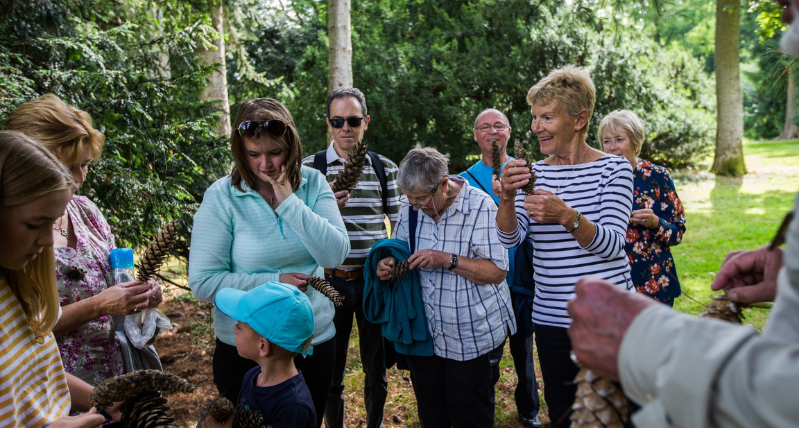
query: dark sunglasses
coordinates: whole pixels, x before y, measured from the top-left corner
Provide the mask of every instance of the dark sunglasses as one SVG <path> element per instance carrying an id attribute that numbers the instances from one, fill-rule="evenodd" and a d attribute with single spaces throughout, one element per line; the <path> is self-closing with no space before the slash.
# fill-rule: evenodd
<path id="1" fill-rule="evenodd" d="M 364 118 L 362 117 L 349 117 L 345 119 L 341 118 L 329 119 L 330 125 L 334 128 L 338 129 L 343 127 L 346 120 L 351 128 L 356 128 L 360 126 Z"/>
<path id="2" fill-rule="evenodd" d="M 245 121 L 239 124 L 238 131 L 240 136 L 246 138 L 253 138 L 256 134 L 259 127 L 263 127 L 267 132 L 267 133 L 273 137 L 280 137 L 284 135 L 287 127 L 285 123 L 279 120 L 272 120 L 268 121 Z"/>

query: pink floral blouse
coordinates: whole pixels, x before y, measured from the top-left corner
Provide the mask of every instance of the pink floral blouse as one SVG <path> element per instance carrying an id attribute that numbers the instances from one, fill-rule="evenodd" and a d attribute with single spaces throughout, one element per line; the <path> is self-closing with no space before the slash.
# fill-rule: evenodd
<path id="1" fill-rule="evenodd" d="M 74 196 L 67 207 L 77 241 L 76 248 L 63 247 L 55 249 L 56 267 L 56 276 L 61 307 L 94 296 L 114 284 L 108 253 L 114 248 L 114 239 L 108 224 L 96 205 L 83 196 Z M 104 379 L 122 374 L 123 366 L 120 352 L 116 340 L 111 316 L 103 316 L 63 335 L 57 339 L 65 370 L 90 384 L 95 385 Z M 74 279 L 77 275 L 67 275 L 76 268 L 83 269 L 86 273 L 82 280 Z"/>

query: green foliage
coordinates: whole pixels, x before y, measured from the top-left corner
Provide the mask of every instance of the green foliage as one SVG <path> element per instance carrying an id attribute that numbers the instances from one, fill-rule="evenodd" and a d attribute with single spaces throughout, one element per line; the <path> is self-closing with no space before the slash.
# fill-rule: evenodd
<path id="1" fill-rule="evenodd" d="M 106 140 L 102 158 L 90 167 L 90 174 L 80 190 L 96 202 L 111 224 L 119 245 L 138 247 L 149 242 L 153 234 L 169 219 L 191 216 L 206 189 L 214 179 L 226 172 L 230 157 L 224 141 L 214 135 L 217 112 L 210 104 L 199 102 L 199 92 L 212 68 L 199 66 L 196 61 L 196 48 L 217 36 L 206 17 L 193 11 L 192 5 L 181 2 L 160 2 L 161 11 L 167 19 L 156 19 L 154 5 L 143 1 L 48 0 L 36 2 L 10 2 L 0 18 L 0 124 L 22 103 L 45 93 L 54 93 L 69 103 L 87 111 L 94 118 L 94 126 L 104 133 Z M 163 55 L 170 61 L 167 74 L 157 66 Z"/>
<path id="2" fill-rule="evenodd" d="M 589 134 L 590 143 L 597 144 L 595 131 L 600 119 L 613 109 L 628 108 L 640 113 L 646 119 L 650 137 L 652 160 L 673 167 L 689 166 L 709 148 L 714 128 L 712 86 L 699 61 L 677 49 L 663 48 L 640 34 L 641 28 L 616 22 L 616 32 L 605 31 L 612 19 L 585 5 L 542 4 L 528 0 L 483 0 L 467 2 L 360 0 L 352 5 L 353 72 L 355 85 L 365 92 L 371 121 L 365 137 L 371 148 L 398 162 L 418 142 L 450 154 L 453 173 L 466 169 L 473 161 L 466 159 L 479 152 L 471 132 L 475 116 L 485 108 L 495 107 L 509 115 L 513 136 L 532 145 L 534 155 L 541 158 L 536 139 L 530 129 L 530 115 L 526 97 L 529 88 L 553 69 L 570 63 L 590 67 L 598 92 L 598 101 Z M 272 79 L 285 77 L 279 86 L 248 88 L 246 95 L 273 96 L 283 100 L 295 116 L 307 152 L 324 149 L 326 141 L 327 50 L 325 2 L 295 2 L 295 8 L 265 29 L 258 41 L 247 44 L 250 57 Z"/>

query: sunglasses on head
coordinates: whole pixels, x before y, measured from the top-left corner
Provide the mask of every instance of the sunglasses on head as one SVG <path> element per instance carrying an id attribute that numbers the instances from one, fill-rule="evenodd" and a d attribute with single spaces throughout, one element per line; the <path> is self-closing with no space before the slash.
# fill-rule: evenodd
<path id="1" fill-rule="evenodd" d="M 270 120 L 268 121 L 245 121 L 239 124 L 238 131 L 240 136 L 246 138 L 252 138 L 256 135 L 257 131 L 262 126 L 271 137 L 280 137 L 284 135 L 287 127 L 285 123 L 279 120 Z"/>
<path id="2" fill-rule="evenodd" d="M 349 117 L 345 119 L 341 118 L 329 119 L 330 125 L 334 128 L 338 129 L 343 127 L 346 120 L 351 128 L 356 128 L 360 126 L 364 118 L 362 117 Z"/>

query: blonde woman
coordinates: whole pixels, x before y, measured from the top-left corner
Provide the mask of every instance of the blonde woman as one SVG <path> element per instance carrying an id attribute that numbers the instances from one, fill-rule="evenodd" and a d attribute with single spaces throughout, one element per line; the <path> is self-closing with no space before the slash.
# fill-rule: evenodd
<path id="1" fill-rule="evenodd" d="M 536 342 L 545 388 L 545 397 L 552 426 L 561 426 L 559 421 L 567 421 L 576 390 L 573 380 L 579 368 L 570 360 L 571 342 L 568 331 L 571 320 L 566 310 L 568 300 L 574 297 L 574 285 L 581 277 L 590 276 L 602 278 L 624 289 L 632 289 L 628 263 L 624 248 L 624 240 L 632 204 L 632 168 L 626 160 L 591 148 L 585 141 L 596 98 L 595 87 L 587 71 L 573 66 L 566 66 L 552 72 L 529 90 L 527 100 L 531 107 L 532 121 L 531 128 L 538 138 L 542 152 L 550 156 L 534 164 L 536 178 L 534 194 L 527 196 L 518 190 L 532 178 L 523 160 L 510 160 L 503 169 L 501 184 L 502 190 L 497 221 L 499 240 L 508 248 L 519 245 L 529 230 L 535 246 L 533 259 L 536 290 L 533 308 Z"/>
<path id="2" fill-rule="evenodd" d="M 74 195 L 51 229 L 54 245 L 56 281 L 63 314 L 53 329 L 66 370 L 90 384 L 95 385 L 104 379 L 122 374 L 123 368 L 121 353 L 114 334 L 112 315 L 127 315 L 148 307 L 157 307 L 161 301 L 161 288 L 156 282 L 141 284 L 137 282 L 114 285 L 109 258 L 110 251 L 115 248 L 114 237 L 106 220 L 95 204 L 84 196 Z M 104 142 L 104 136 L 93 127 L 91 117 L 84 111 L 66 104 L 54 95 L 49 94 L 23 104 L 10 116 L 5 125 L 6 129 L 21 131 L 42 143 L 69 169 L 76 184 L 79 188 L 86 178 L 89 164 L 99 158 Z"/>
<path id="3" fill-rule="evenodd" d="M 633 209 L 626 235 L 625 249 L 631 266 L 632 279 L 637 291 L 672 307 L 675 298 L 681 296 L 681 289 L 673 257 L 670 250 L 671 246 L 679 244 L 685 231 L 685 212 L 667 168 L 652 163 L 639 157 L 644 137 L 644 123 L 634 112 L 627 110 L 616 110 L 607 115 L 600 123 L 599 134 L 604 152 L 621 156 L 628 160 L 633 167 L 634 179 Z"/>
<path id="4" fill-rule="evenodd" d="M 4 403 L 0 412 L 0 427 L 99 427 L 105 419 L 90 408 L 88 398 L 93 388 L 79 379 L 65 373 L 52 331 L 59 317 L 59 304 L 54 272 L 53 240 L 50 229 L 72 196 L 75 187 L 70 174 L 56 158 L 35 141 L 18 132 L 0 131 L 0 234 L 3 238 L 3 244 L 0 248 L 0 343 L 4 344 L 3 363 L 0 367 L 0 402 Z M 77 417 L 66 417 L 70 409 L 89 412 Z"/>

